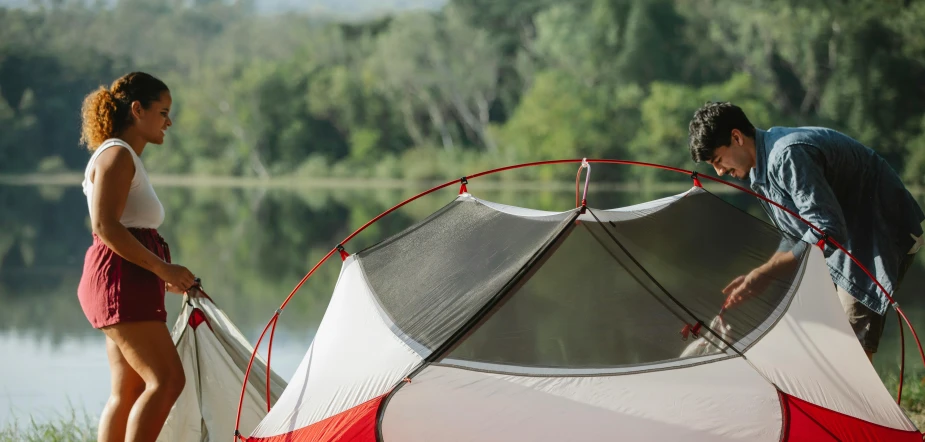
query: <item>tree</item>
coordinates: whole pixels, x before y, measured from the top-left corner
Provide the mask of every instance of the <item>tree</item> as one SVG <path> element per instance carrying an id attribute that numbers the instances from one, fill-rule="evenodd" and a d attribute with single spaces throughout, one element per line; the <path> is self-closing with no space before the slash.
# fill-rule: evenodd
<path id="1" fill-rule="evenodd" d="M 711 42 L 719 45 L 745 70 L 773 87 L 772 101 L 779 110 L 798 119 L 801 124 L 826 124 L 842 130 L 877 149 L 896 166 L 905 151 L 903 147 L 918 130 L 919 115 L 925 112 L 925 90 L 919 86 L 925 71 L 925 60 L 922 56 L 923 32 L 910 24 L 915 19 L 925 17 L 921 5 L 907 7 L 895 2 L 856 0 L 845 2 L 829 1 L 803 4 L 784 0 L 758 3 L 712 0 L 687 4 L 686 13 L 694 17 L 711 17 L 708 36 Z"/>
<path id="2" fill-rule="evenodd" d="M 426 144 L 429 136 L 419 122 L 420 115 L 426 115 L 432 128 L 436 130 L 445 149 L 452 149 L 458 143 L 457 138 L 470 140 L 490 150 L 495 150 L 495 143 L 487 129 L 490 121 L 490 109 L 497 93 L 499 56 L 486 33 L 468 26 L 459 13 L 450 7 L 442 18 L 429 13 L 410 14 L 397 18 L 390 26 L 388 31 L 379 37 L 377 51 L 371 62 L 374 70 L 383 77 L 383 86 L 399 104 L 409 133 L 418 145 Z M 456 126 L 461 126 L 465 134 L 460 135 Z"/>

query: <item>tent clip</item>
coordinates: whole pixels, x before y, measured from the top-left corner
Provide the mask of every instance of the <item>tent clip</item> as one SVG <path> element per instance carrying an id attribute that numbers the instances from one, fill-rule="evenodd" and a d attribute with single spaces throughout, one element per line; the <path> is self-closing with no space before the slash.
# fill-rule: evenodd
<path id="1" fill-rule="evenodd" d="M 697 324 L 692 328 L 691 333 L 695 338 L 699 338 L 700 336 L 700 331 L 703 324 L 703 322 L 698 320 Z"/>
<path id="2" fill-rule="evenodd" d="M 828 241 L 828 236 L 824 231 L 819 241 L 817 242 L 816 246 L 824 250 L 825 246 Z"/>
<path id="3" fill-rule="evenodd" d="M 338 245 L 336 249 L 340 254 L 341 259 L 342 257 L 342 261 L 345 261 L 349 256 L 349 255 L 345 250 L 343 244 L 338 244 Z"/>
<path id="4" fill-rule="evenodd" d="M 583 158 L 582 163 L 582 168 L 586 169 L 585 181 L 584 186 L 583 193 L 581 201 L 582 209 L 582 213 L 584 213 L 584 208 L 586 208 L 587 202 L 587 195 L 591 172 L 591 166 L 587 159 L 588 158 Z"/>
<path id="5" fill-rule="evenodd" d="M 461 185 L 459 193 L 461 195 L 467 193 L 468 193 L 468 191 L 467 187 L 468 181 L 466 176 L 462 176 L 464 177 L 461 177 L 459 181 L 460 181 Z"/>
<path id="6" fill-rule="evenodd" d="M 691 177 L 693 181 L 693 185 L 696 187 L 700 187 L 701 188 L 703 187 L 701 182 L 698 177 L 699 173 L 695 171 L 691 172 Z"/>
<path id="7" fill-rule="evenodd" d="M 689 339 L 690 332 L 692 328 L 690 324 L 685 324 L 680 333 L 682 337 L 682 341 L 687 341 L 688 337 Z"/>
<path id="8" fill-rule="evenodd" d="M 579 214 L 583 214 L 586 213 L 587 205 L 587 193 L 591 169 L 590 163 L 584 158 L 580 165 L 576 175 L 575 188 L 576 208 L 579 208 Z M 586 170 L 584 189 L 584 194 L 580 193 L 580 178 L 583 170 Z M 580 224 L 580 221 L 576 220 L 576 224 Z"/>
<path id="9" fill-rule="evenodd" d="M 685 341 L 691 336 L 695 338 L 700 338 L 700 332 L 702 325 L 703 327 L 703 322 L 698 320 L 696 324 L 692 325 L 690 324 L 686 324 L 680 333 L 682 336 L 682 340 Z"/>

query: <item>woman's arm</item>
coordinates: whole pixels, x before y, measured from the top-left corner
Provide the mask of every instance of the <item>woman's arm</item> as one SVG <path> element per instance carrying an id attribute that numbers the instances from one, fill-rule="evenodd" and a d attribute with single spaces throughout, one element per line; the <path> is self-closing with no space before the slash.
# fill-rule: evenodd
<path id="1" fill-rule="evenodd" d="M 152 272 L 168 283 L 182 290 L 186 290 L 194 284 L 194 276 L 184 267 L 167 263 L 143 246 L 120 221 L 127 199 L 135 169 L 132 154 L 124 148 L 109 148 L 100 154 L 95 162 L 90 178 L 94 184 L 95 189 L 92 196 L 90 212 L 92 230 L 106 245 L 121 257 Z"/>

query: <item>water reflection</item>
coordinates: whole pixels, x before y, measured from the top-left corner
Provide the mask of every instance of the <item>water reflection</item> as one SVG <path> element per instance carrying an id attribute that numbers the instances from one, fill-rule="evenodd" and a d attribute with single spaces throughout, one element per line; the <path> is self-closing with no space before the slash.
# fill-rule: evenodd
<path id="1" fill-rule="evenodd" d="M 90 243 L 86 200 L 77 186 L 0 186 L 0 326 L 0 351 L 16 360 L 16 364 L 4 364 L 0 385 L 0 425 L 11 416 L 37 415 L 42 420 L 68 408 L 68 400 L 95 417 L 107 395 L 109 382 L 102 338 L 83 318 L 75 293 L 86 248 Z M 174 260 L 191 268 L 204 281 L 205 287 L 249 339 L 255 340 L 265 323 L 309 268 L 349 233 L 373 217 L 425 187 L 399 189 L 317 189 L 283 190 L 243 188 L 163 187 L 157 189 L 168 214 L 161 233 L 171 245 Z M 325 309 L 340 268 L 340 259 L 331 259 L 293 299 L 281 317 L 274 349 L 274 368 L 287 379 L 299 362 Z M 346 248 L 353 253 L 427 216 L 454 198 L 458 189 L 453 186 L 396 211 L 355 238 Z M 477 182 L 469 188 L 478 197 L 506 204 L 558 211 L 574 207 L 574 193 L 569 191 L 493 190 L 480 191 Z M 925 260 L 919 259 L 897 297 L 919 329 L 925 333 L 925 299 L 914 296 L 925 281 Z M 591 192 L 588 200 L 594 207 L 609 208 L 638 203 L 683 191 L 684 184 L 676 190 L 640 192 Z M 876 365 L 882 375 L 897 372 L 899 344 L 895 320 L 891 317 Z M 756 216 L 764 218 L 762 210 L 749 196 L 731 193 L 719 195 Z M 179 296 L 167 299 L 171 325 L 179 308 Z M 914 345 L 907 339 L 907 360 L 917 361 Z"/>

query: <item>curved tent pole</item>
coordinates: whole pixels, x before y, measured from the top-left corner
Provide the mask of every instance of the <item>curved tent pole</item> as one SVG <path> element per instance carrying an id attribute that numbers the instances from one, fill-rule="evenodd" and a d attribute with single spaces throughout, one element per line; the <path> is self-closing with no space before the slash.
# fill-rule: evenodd
<path id="1" fill-rule="evenodd" d="M 902 391 L 904 380 L 905 356 L 904 335 L 902 324 L 904 321 L 911 332 L 916 343 L 923 363 L 925 363 L 925 352 L 916 331 L 906 315 L 900 308 L 898 303 L 894 300 L 890 294 L 865 266 L 852 254 L 843 246 L 819 228 L 792 211 L 784 207 L 780 204 L 750 190 L 743 187 L 712 176 L 700 176 L 715 182 L 721 183 L 752 195 L 765 201 L 775 206 L 798 219 L 821 235 L 824 241 L 829 243 L 847 255 L 877 286 L 882 291 L 897 314 L 897 318 L 899 322 L 899 326 L 901 345 L 901 365 L 897 396 L 897 404 L 901 404 Z"/>
<path id="2" fill-rule="evenodd" d="M 823 239 L 819 244 L 821 248 L 823 241 L 829 243 L 847 255 L 877 286 L 884 294 L 896 312 L 899 325 L 901 348 L 901 363 L 896 402 L 901 405 L 902 392 L 904 381 L 905 355 L 905 341 L 902 325 L 904 321 L 911 332 L 916 343 L 923 363 L 925 363 L 925 352 L 916 331 L 905 314 L 890 294 L 872 274 L 854 255 L 849 252 L 839 243 L 819 228 L 792 211 L 784 207 L 780 204 L 741 186 L 711 176 L 699 175 L 709 180 L 729 186 L 756 197 L 773 205 L 798 219 L 821 235 Z M 694 171 L 692 176 L 696 185 L 700 185 L 697 179 L 698 174 Z"/>
<path id="3" fill-rule="evenodd" d="M 237 411 L 234 435 L 235 441 L 247 441 L 239 431 L 240 421 L 248 378 L 255 358 L 261 342 L 272 325 L 275 332 L 275 326 L 282 311 L 292 298 L 310 277 L 314 274 L 316 270 L 337 252 L 343 250 L 343 245 L 378 220 L 405 205 L 421 197 L 459 182 L 463 182 L 467 179 L 463 177 L 432 188 L 400 203 L 369 221 L 351 234 L 322 258 L 299 282 L 276 311 L 262 332 L 254 346 L 254 350 L 249 361 L 244 377 Z M 269 352 L 272 347 L 273 332 L 268 343 L 267 376 L 267 406 L 270 410 L 269 380 L 270 366 Z"/>
<path id="4" fill-rule="evenodd" d="M 298 291 L 317 269 L 337 252 L 341 251 L 344 257 L 343 246 L 357 235 L 382 218 L 400 208 L 424 196 L 457 183 L 461 185 L 460 195 L 469 191 L 466 187 L 469 179 L 521 168 L 558 164 L 580 163 L 579 176 L 582 168 L 590 168 L 589 163 L 594 163 L 639 166 L 669 171 L 689 175 L 692 179 L 695 186 L 702 187 L 699 177 L 737 189 L 769 203 L 795 217 L 821 235 L 824 240 L 843 252 L 872 279 L 885 296 L 912 333 L 917 345 L 923 363 L 925 363 L 925 351 L 911 322 L 892 297 L 865 266 L 839 243 L 830 237 L 822 230 L 799 215 L 778 203 L 751 190 L 719 178 L 680 168 L 652 163 L 624 160 L 600 159 L 589 159 L 585 158 L 542 161 L 518 164 L 489 170 L 449 181 L 420 193 L 401 202 L 372 219 L 353 232 L 321 259 L 299 282 L 276 311 L 267 324 L 256 342 L 244 377 L 235 424 L 234 441 L 246 441 L 239 429 L 244 397 L 250 372 L 259 347 L 268 330 L 272 327 L 275 332 L 276 323 L 282 311 Z M 271 333 L 268 345 L 267 376 L 269 380 L 270 367 L 269 353 L 275 333 Z M 902 380 L 901 377 L 897 402 L 901 398 Z M 269 410 L 270 406 L 269 387 L 268 386 L 267 404 Z M 584 190 L 587 191 L 587 176 Z M 902 352 L 904 361 L 904 346 Z"/>

